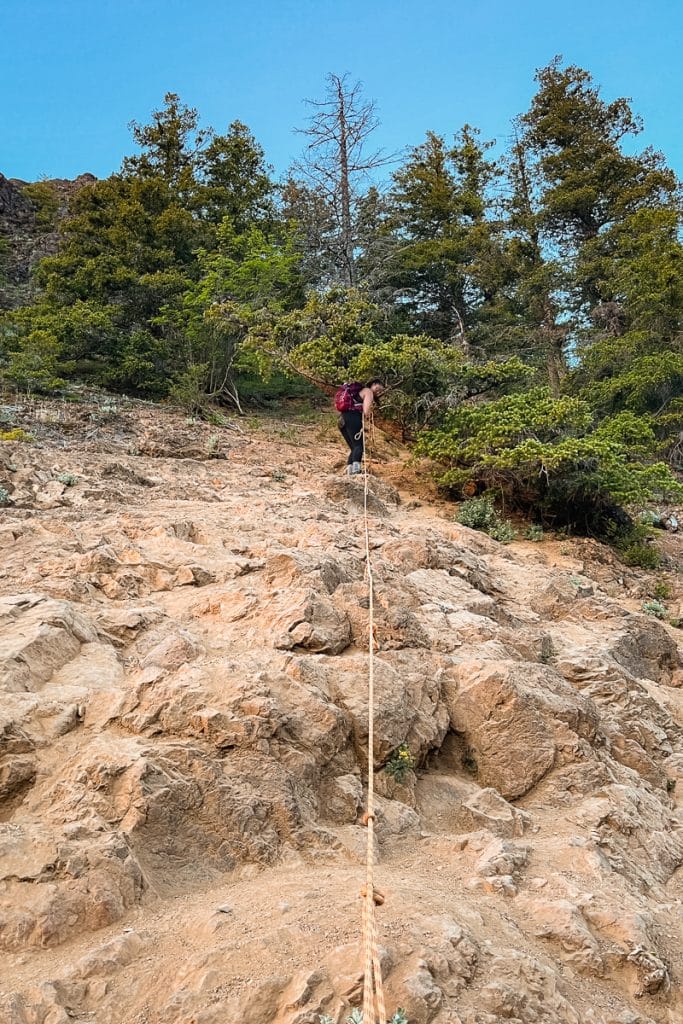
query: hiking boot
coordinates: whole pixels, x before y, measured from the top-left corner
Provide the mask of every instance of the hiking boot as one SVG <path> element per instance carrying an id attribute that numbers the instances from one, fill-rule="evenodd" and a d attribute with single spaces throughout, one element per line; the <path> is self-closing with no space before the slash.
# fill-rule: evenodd
<path id="1" fill-rule="evenodd" d="M 362 473 L 362 467 L 360 462 L 353 462 L 349 468 L 349 475 L 356 475 Z"/>

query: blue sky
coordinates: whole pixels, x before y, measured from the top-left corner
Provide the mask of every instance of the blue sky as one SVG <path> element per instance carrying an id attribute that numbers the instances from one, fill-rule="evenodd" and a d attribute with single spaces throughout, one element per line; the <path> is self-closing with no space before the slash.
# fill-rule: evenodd
<path id="1" fill-rule="evenodd" d="M 647 128 L 636 145 L 661 148 L 672 166 L 683 176 L 683 137 L 679 129 L 683 99 L 683 63 L 679 54 L 683 31 L 683 0 L 573 0 L 572 4 L 549 0 L 400 0 L 358 3 L 347 0 L 273 0 L 236 3 L 227 0 L 0 0 L 0 91 L 3 114 L 0 123 L 0 172 L 29 180 L 40 176 L 71 177 L 87 170 L 101 177 L 118 168 L 124 154 L 132 149 L 127 124 L 132 119 L 144 122 L 167 90 L 179 92 L 184 101 L 200 110 L 203 122 L 222 131 L 233 118 L 246 122 L 264 147 L 269 160 L 280 173 L 299 152 L 302 140 L 291 131 L 305 119 L 304 97 L 320 97 L 328 70 L 363 80 L 366 95 L 376 100 L 382 122 L 377 142 L 391 151 L 419 143 L 428 129 L 450 136 L 466 121 L 480 127 L 485 137 L 506 140 L 512 116 L 525 110 L 534 91 L 533 72 L 557 54 L 592 71 L 606 98 L 629 95 Z"/>

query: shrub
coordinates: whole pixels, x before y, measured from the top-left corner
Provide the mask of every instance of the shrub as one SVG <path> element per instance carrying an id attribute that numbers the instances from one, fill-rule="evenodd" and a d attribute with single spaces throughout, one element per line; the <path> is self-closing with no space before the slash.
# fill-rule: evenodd
<path id="1" fill-rule="evenodd" d="M 13 384 L 29 393 L 36 391 L 46 393 L 53 391 L 64 385 L 64 379 L 58 374 L 68 366 L 61 361 L 62 347 L 56 336 L 48 330 L 32 330 L 27 336 L 16 341 L 15 346 L 9 353 L 6 366 L 2 369 L 2 376 Z"/>
<path id="2" fill-rule="evenodd" d="M 651 541 L 653 536 L 651 528 L 641 523 L 636 523 L 621 531 L 617 530 L 609 531 L 607 539 L 613 544 L 624 564 L 634 567 L 648 569 L 656 569 L 661 563 L 660 553 Z"/>
<path id="3" fill-rule="evenodd" d="M 16 442 L 29 443 L 34 440 L 33 436 L 21 428 L 14 428 L 7 431 L 0 431 L 0 442 Z"/>
<path id="4" fill-rule="evenodd" d="M 0 486 L 0 506 L 9 504 L 10 500 L 10 495 L 8 491 L 4 488 Z"/>
<path id="5" fill-rule="evenodd" d="M 544 529 L 539 525 L 534 524 L 529 527 L 524 534 L 524 538 L 533 542 L 541 542 L 544 538 Z"/>
<path id="6" fill-rule="evenodd" d="M 626 411 L 596 422 L 591 408 L 583 399 L 566 396 L 554 398 L 546 388 L 532 388 L 527 391 L 479 404 L 463 404 L 447 413 L 437 428 L 424 431 L 418 440 L 417 451 L 442 465 L 437 480 L 457 496 L 468 487 L 499 491 L 513 507 L 537 512 L 557 525 L 566 525 L 574 531 L 605 537 L 610 529 L 624 531 L 633 523 L 623 507 L 640 502 L 683 495 L 683 487 L 664 463 L 655 461 L 659 443 L 647 418 Z"/>
<path id="7" fill-rule="evenodd" d="M 650 600 L 648 601 L 644 601 L 642 605 L 642 609 L 645 613 L 660 619 L 665 619 L 667 616 L 667 610 L 658 600 Z"/>
<path id="8" fill-rule="evenodd" d="M 67 487 L 74 486 L 78 481 L 78 477 L 70 472 L 65 472 L 57 475 L 57 480 L 63 484 Z"/>
<path id="9" fill-rule="evenodd" d="M 623 562 L 628 566 L 646 569 L 654 569 L 658 568 L 661 562 L 661 556 L 654 546 L 645 544 L 641 542 L 636 542 L 627 546 L 620 551 L 620 556 Z"/>
<path id="10" fill-rule="evenodd" d="M 459 510 L 457 520 L 462 525 L 487 533 L 491 527 L 498 519 L 498 515 L 490 499 L 486 497 L 474 498 L 465 501 Z"/>
<path id="11" fill-rule="evenodd" d="M 352 1010 L 350 1014 L 346 1019 L 346 1024 L 364 1024 L 364 1018 L 363 1011 L 357 1008 Z M 387 1024 L 409 1024 L 408 1019 L 403 1009 L 399 1008 L 395 1013 Z M 335 1019 L 326 1014 L 318 1016 L 319 1024 L 336 1024 Z"/>
<path id="12" fill-rule="evenodd" d="M 462 504 L 458 514 L 457 520 L 460 524 L 487 534 L 493 539 L 503 543 L 508 543 L 516 537 L 516 532 L 510 523 L 500 517 L 490 498 L 483 496 L 479 498 L 472 498 Z"/>
<path id="13" fill-rule="evenodd" d="M 508 521 L 500 520 L 489 529 L 488 533 L 491 538 L 503 544 L 509 543 L 516 538 L 516 531 Z"/>

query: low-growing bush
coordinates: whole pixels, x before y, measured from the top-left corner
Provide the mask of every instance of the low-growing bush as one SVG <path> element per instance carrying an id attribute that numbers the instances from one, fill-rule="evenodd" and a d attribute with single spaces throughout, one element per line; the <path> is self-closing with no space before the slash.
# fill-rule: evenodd
<path id="1" fill-rule="evenodd" d="M 572 532 L 606 538 L 611 534 L 624 533 L 634 524 L 625 509 L 637 503 L 683 496 L 683 486 L 657 457 L 661 446 L 648 419 L 626 411 L 597 421 L 587 401 L 572 396 L 553 397 L 547 388 L 531 388 L 525 391 L 478 404 L 462 404 L 446 413 L 437 427 L 424 431 L 418 439 L 417 450 L 440 465 L 436 480 L 456 498 L 471 489 L 500 492 L 509 507 L 536 514 L 554 527 L 565 526 Z"/>
<path id="2" fill-rule="evenodd" d="M 74 474 L 69 472 L 65 472 L 57 475 L 57 480 L 61 483 L 68 487 L 74 486 L 78 481 L 78 477 Z"/>
<path id="3" fill-rule="evenodd" d="M 460 524 L 486 533 L 498 519 L 498 515 L 494 506 L 490 499 L 486 497 L 472 498 L 464 502 L 458 512 L 457 520 Z"/>
<path id="4" fill-rule="evenodd" d="M 660 619 L 665 619 L 667 616 L 667 611 L 664 605 L 660 602 L 656 600 L 643 601 L 642 609 L 645 613 Z"/>
<path id="5" fill-rule="evenodd" d="M 509 522 L 501 517 L 490 498 L 483 496 L 482 497 L 469 499 L 462 504 L 458 513 L 457 520 L 460 524 L 487 534 L 493 539 L 505 544 L 513 540 L 516 536 L 516 532 Z"/>
<path id="6" fill-rule="evenodd" d="M 0 431 L 0 442 L 14 442 L 29 443 L 34 440 L 33 436 L 22 428 L 14 428 L 7 431 Z"/>

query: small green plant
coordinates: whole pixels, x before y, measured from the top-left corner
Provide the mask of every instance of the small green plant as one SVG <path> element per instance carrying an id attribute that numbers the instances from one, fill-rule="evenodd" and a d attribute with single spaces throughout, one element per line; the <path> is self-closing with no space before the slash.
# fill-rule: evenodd
<path id="1" fill-rule="evenodd" d="M 670 599 L 672 595 L 671 588 L 666 581 L 659 581 L 653 586 L 652 593 L 653 598 L 660 601 L 664 601 Z"/>
<path id="2" fill-rule="evenodd" d="M 669 624 L 674 628 L 681 629 L 683 628 L 683 619 L 678 617 L 671 617 L 669 620 Z"/>
<path id="3" fill-rule="evenodd" d="M 485 497 L 472 498 L 464 502 L 458 512 L 457 521 L 464 526 L 487 533 L 498 518 L 495 508 L 489 498 Z"/>
<path id="4" fill-rule="evenodd" d="M 541 542 L 544 538 L 544 533 L 543 529 L 540 525 L 534 524 L 525 531 L 524 538 L 533 542 Z"/>
<path id="5" fill-rule="evenodd" d="M 284 482 L 286 479 L 286 472 L 281 469 L 274 469 L 271 473 L 271 479 L 276 482 Z"/>
<path id="6" fill-rule="evenodd" d="M 409 772 L 412 771 L 415 765 L 415 761 L 406 743 L 401 743 L 392 754 L 384 767 L 386 772 L 399 784 L 403 783 Z"/>
<path id="7" fill-rule="evenodd" d="M 650 600 L 642 602 L 642 609 L 645 613 L 660 619 L 666 619 L 667 615 L 667 611 L 663 604 L 656 600 Z"/>
<path id="8" fill-rule="evenodd" d="M 210 456 L 214 455 L 217 449 L 219 440 L 218 435 L 213 434 L 208 437 L 206 445 L 207 453 Z"/>
<path id="9" fill-rule="evenodd" d="M 488 534 L 491 538 L 503 544 L 509 543 L 516 538 L 516 531 L 508 521 L 500 520 L 489 529 Z"/>
<path id="10" fill-rule="evenodd" d="M 622 561 L 628 566 L 646 569 L 654 569 L 658 568 L 661 562 L 661 556 L 655 547 L 641 542 L 636 542 L 625 547 L 621 553 Z"/>
<path id="11" fill-rule="evenodd" d="M 291 444 L 295 444 L 299 442 L 299 434 L 293 426 L 283 426 L 275 429 L 274 433 L 281 439 L 286 442 Z"/>
<path id="12" fill-rule="evenodd" d="M 223 427 L 229 426 L 230 420 L 221 413 L 213 409 L 208 411 L 205 415 L 206 422 L 214 426 Z"/>
<path id="13" fill-rule="evenodd" d="M 652 527 L 648 524 L 640 522 L 632 525 L 629 529 L 614 534 L 611 541 L 625 564 L 634 567 L 649 569 L 655 569 L 660 565 L 661 557 L 658 551 L 652 542 L 653 536 Z"/>
<path id="14" fill-rule="evenodd" d="M 64 472 L 57 475 L 57 480 L 63 484 L 67 487 L 74 486 L 78 481 L 78 477 L 72 473 L 68 472 Z"/>
<path id="15" fill-rule="evenodd" d="M 114 401 L 106 401 L 100 404 L 98 403 L 95 409 L 90 414 L 90 419 L 93 421 L 98 423 L 104 420 L 115 418 L 119 413 L 119 407 Z"/>
<path id="16" fill-rule="evenodd" d="M 34 440 L 33 436 L 21 428 L 14 428 L 7 431 L 0 431 L 0 441 L 5 442 L 16 442 L 29 443 Z"/>
<path id="17" fill-rule="evenodd" d="M 673 778 L 667 778 L 666 783 L 666 789 L 667 793 L 673 793 L 676 787 L 677 780 Z"/>
<path id="18" fill-rule="evenodd" d="M 516 532 L 509 522 L 501 518 L 490 498 L 483 496 L 465 501 L 460 508 L 457 519 L 461 525 L 486 533 L 493 539 L 505 544 L 514 539 Z"/>
<path id="19" fill-rule="evenodd" d="M 0 506 L 9 504 L 10 500 L 10 495 L 8 491 L 4 488 L 0 486 Z"/>

